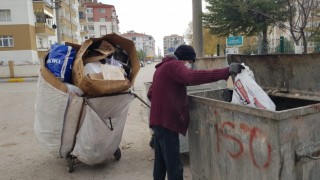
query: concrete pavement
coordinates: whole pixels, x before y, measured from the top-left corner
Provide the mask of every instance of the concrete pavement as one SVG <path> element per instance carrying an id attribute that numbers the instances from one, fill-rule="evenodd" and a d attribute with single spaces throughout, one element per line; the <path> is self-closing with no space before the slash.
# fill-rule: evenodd
<path id="1" fill-rule="evenodd" d="M 81 163 L 75 164 L 73 173 L 68 173 L 65 160 L 60 158 L 56 158 L 41 147 L 34 134 L 33 128 L 34 120 L 34 109 L 37 87 L 37 81 L 25 82 L 23 83 L 0 83 L 0 156 L 1 154 L 0 169 L 1 179 L 24 180 L 32 180 L 36 179 L 47 180 L 73 179 L 82 180 L 100 179 L 121 180 L 148 180 L 152 179 L 153 160 L 153 150 L 149 147 L 150 133 L 148 126 L 147 107 L 136 98 L 130 105 L 127 119 L 120 147 L 121 147 L 122 157 L 119 161 L 114 161 L 112 157 L 106 163 L 99 165 L 91 166 Z M 145 98 L 145 91 L 144 82 L 151 82 L 155 63 L 147 65 L 141 69 L 135 83 L 135 93 L 141 97 Z M 186 180 L 191 180 L 191 175 L 188 160 L 188 156 L 183 156 L 185 167 L 184 176 Z"/>

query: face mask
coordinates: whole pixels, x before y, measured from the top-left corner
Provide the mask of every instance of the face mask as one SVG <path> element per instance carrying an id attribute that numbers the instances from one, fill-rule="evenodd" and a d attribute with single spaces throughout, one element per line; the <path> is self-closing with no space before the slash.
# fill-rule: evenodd
<path id="1" fill-rule="evenodd" d="M 185 65 L 188 69 L 192 69 L 192 67 L 190 63 L 188 62 L 186 62 Z"/>

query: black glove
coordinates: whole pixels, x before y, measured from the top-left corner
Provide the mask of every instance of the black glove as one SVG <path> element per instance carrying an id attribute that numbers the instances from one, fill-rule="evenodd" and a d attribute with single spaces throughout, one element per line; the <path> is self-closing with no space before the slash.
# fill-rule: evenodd
<path id="1" fill-rule="evenodd" d="M 239 63 L 231 63 L 229 66 L 229 73 L 232 75 L 236 75 L 241 72 L 242 69 L 245 69 L 245 67 Z"/>

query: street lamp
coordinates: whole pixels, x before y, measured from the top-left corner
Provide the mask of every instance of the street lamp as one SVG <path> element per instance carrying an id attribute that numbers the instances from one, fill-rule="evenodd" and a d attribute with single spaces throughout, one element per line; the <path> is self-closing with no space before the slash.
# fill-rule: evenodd
<path id="1" fill-rule="evenodd" d="M 61 34 L 60 29 L 59 14 L 59 10 L 61 7 L 60 2 L 61 4 L 62 0 L 54 0 L 54 1 L 52 0 L 52 2 L 54 6 L 53 8 L 55 9 L 56 15 L 55 13 L 56 17 L 56 26 L 55 26 L 57 29 L 57 40 L 60 45 L 61 42 Z"/>
<path id="2" fill-rule="evenodd" d="M 117 19 L 113 17 L 115 16 L 111 15 L 111 16 L 109 19 L 107 15 L 106 17 L 106 20 L 109 20 L 107 19 L 111 20 L 111 30 L 113 34 L 114 32 L 114 22 L 113 24 L 114 19 Z"/>

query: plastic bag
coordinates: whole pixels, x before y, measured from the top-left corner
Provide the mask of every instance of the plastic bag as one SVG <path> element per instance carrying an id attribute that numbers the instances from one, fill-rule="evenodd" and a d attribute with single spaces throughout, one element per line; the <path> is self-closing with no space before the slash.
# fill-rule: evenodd
<path id="1" fill-rule="evenodd" d="M 233 90 L 233 94 L 231 103 L 245 105 L 251 107 L 259 108 L 262 109 L 266 109 L 275 111 L 276 107 L 272 100 L 269 97 L 264 91 L 255 81 L 254 76 L 252 72 L 249 68 L 249 67 L 243 64 L 241 64 L 245 66 L 245 69 L 235 77 L 234 84 L 235 89 Z"/>
<path id="2" fill-rule="evenodd" d="M 51 49 L 48 56 L 48 60 L 46 62 L 46 66 L 54 75 L 60 79 L 62 80 L 60 81 L 71 83 L 72 77 L 72 65 L 76 56 L 76 51 L 71 46 L 56 44 L 55 44 L 51 46 Z"/>

